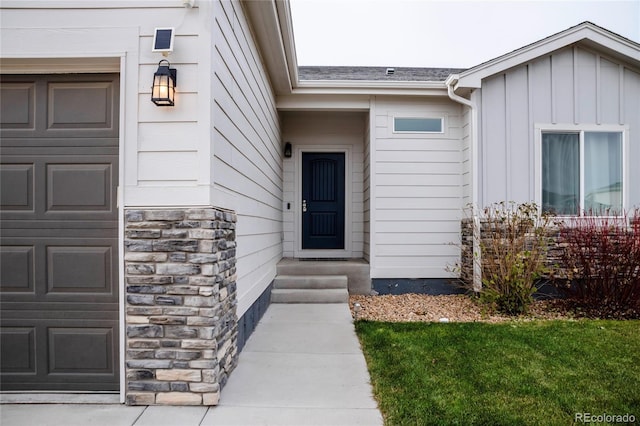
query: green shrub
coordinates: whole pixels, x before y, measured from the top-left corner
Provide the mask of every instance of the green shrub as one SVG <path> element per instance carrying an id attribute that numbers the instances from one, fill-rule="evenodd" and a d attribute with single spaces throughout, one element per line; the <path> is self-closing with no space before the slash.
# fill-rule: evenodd
<path id="1" fill-rule="evenodd" d="M 514 315 L 526 313 L 536 291 L 535 284 L 540 277 L 547 272 L 546 259 L 548 248 L 548 229 L 551 223 L 550 218 L 544 214 L 540 216 L 538 206 L 533 203 L 518 204 L 501 202 L 485 208 L 480 218 L 480 253 L 476 260 L 482 263 L 482 288 L 480 292 L 480 300 L 490 304 L 503 313 Z"/>

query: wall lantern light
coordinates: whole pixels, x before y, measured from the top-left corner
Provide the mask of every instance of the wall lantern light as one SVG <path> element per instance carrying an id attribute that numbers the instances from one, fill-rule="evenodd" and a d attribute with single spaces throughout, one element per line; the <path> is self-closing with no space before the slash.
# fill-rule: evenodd
<path id="1" fill-rule="evenodd" d="M 174 106 L 175 90 L 177 79 L 177 70 L 174 68 L 170 68 L 170 64 L 168 60 L 164 59 L 158 63 L 158 68 L 154 75 L 152 90 L 151 101 L 158 106 Z M 166 61 L 166 65 L 162 63 Z"/>
<path id="2" fill-rule="evenodd" d="M 285 145 L 284 150 L 284 157 L 287 158 L 291 158 L 292 156 L 292 144 L 289 142 L 288 141 Z"/>

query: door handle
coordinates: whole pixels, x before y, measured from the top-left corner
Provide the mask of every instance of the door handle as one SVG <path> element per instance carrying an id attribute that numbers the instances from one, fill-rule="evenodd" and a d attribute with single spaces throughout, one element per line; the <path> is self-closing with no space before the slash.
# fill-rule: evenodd
<path id="1" fill-rule="evenodd" d="M 307 205 L 306 200 L 303 200 L 302 205 L 302 210 L 303 212 L 307 212 Z"/>

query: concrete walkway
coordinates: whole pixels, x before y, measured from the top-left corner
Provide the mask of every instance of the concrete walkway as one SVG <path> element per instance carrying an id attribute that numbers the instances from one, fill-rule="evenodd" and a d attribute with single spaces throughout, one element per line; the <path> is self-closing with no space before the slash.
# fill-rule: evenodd
<path id="1" fill-rule="evenodd" d="M 160 406 L 138 407 L 98 404 L 83 405 L 79 404 L 4 404 L 0 405 L 0 422 L 1 426 L 60 425 L 120 426 L 169 425 L 191 426 L 211 425 L 383 425 L 382 417 L 372 396 L 365 361 L 355 334 L 347 304 L 272 304 L 261 321 L 240 355 L 239 363 L 222 392 L 220 404 L 216 407 L 172 407 Z"/>

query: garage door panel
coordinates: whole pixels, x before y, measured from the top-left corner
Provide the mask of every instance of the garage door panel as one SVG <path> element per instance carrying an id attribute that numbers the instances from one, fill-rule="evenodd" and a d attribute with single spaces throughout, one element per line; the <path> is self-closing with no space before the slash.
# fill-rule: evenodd
<path id="1" fill-rule="evenodd" d="M 111 260 L 113 256 L 112 247 L 106 246 L 77 246 L 55 247 L 49 246 L 47 250 L 47 290 L 48 294 L 63 293 L 101 293 L 114 294 Z"/>
<path id="2" fill-rule="evenodd" d="M 4 83 L 0 89 L 0 126 L 4 129 L 22 129 L 31 130 L 35 129 L 35 82 L 14 82 L 12 83 Z"/>
<path id="3" fill-rule="evenodd" d="M 50 83 L 48 87 L 48 129 L 101 129 L 112 130 L 114 125 L 113 116 L 114 86 L 113 82 L 89 82 L 84 83 L 70 82 Z"/>
<path id="4" fill-rule="evenodd" d="M 48 332 L 49 352 L 48 356 L 49 362 L 49 374 L 58 374 L 87 373 L 94 374 L 113 374 L 115 367 L 113 360 L 113 353 L 115 345 L 113 338 L 113 328 L 95 327 L 49 327 Z"/>
<path id="5" fill-rule="evenodd" d="M 4 373 L 18 373 L 22 375 L 29 374 L 36 375 L 35 357 L 35 327 L 1 327 L 0 340 L 0 371 Z"/>
<path id="6" fill-rule="evenodd" d="M 34 164 L 4 164 L 0 165 L 0 209 L 4 210 L 23 211 L 32 212 L 34 209 L 34 195 L 33 186 Z"/>
<path id="7" fill-rule="evenodd" d="M 2 309 L 13 309 L 10 315 L 7 313 L 3 314 L 3 325 L 7 325 L 4 320 L 12 319 L 18 321 L 13 325 L 24 325 L 33 320 L 55 320 L 61 318 L 69 320 L 73 319 L 84 320 L 112 320 L 118 315 L 118 307 L 108 303 L 97 303 L 87 302 L 75 307 L 79 310 L 71 310 L 69 306 L 66 306 L 62 303 L 54 303 L 43 312 L 41 303 L 22 302 L 18 303 L 8 303 L 3 303 Z"/>
<path id="8" fill-rule="evenodd" d="M 67 137 L 37 138 L 3 137 L 1 147 L 4 151 L 4 153 L 32 155 L 38 152 L 37 148 L 44 149 L 45 155 L 85 154 L 89 155 L 102 154 L 110 154 L 117 155 L 118 138 L 108 137 L 100 138 L 78 137 Z"/>
<path id="9" fill-rule="evenodd" d="M 87 389 L 100 391 L 117 390 L 119 370 L 117 359 L 118 321 L 102 321 L 60 318 L 61 319 L 28 320 L 26 324 L 18 324 L 17 320 L 4 319 L 0 334 L 2 341 L 2 368 L 2 389 L 25 390 L 68 390 Z"/>
<path id="10" fill-rule="evenodd" d="M 34 245 L 27 246 L 0 246 L 0 265 L 3 265 L 0 269 L 0 289 L 3 293 L 10 292 L 35 293 L 35 278 Z"/>
<path id="11" fill-rule="evenodd" d="M 111 189 L 114 183 L 113 171 L 110 164 L 47 164 L 47 212 L 56 211 L 72 212 L 77 211 L 112 211 Z"/>
<path id="12" fill-rule="evenodd" d="M 118 176 L 118 156 L 114 155 L 12 155 L 4 150 L 0 167 L 2 179 L 2 212 L 1 216 L 3 220 L 14 220 L 99 221 L 117 221 L 116 195 Z"/>
<path id="13" fill-rule="evenodd" d="M 0 191 L 0 263 L 1 369 L 0 390 L 53 390 L 110 391 L 119 389 L 118 360 L 119 305 L 118 288 L 118 216 L 116 197 L 118 180 L 119 84 L 117 75 L 85 74 L 43 76 L 0 76 L 2 101 L 0 119 Z"/>
<path id="14" fill-rule="evenodd" d="M 118 295 L 118 284 L 117 261 L 118 240 L 114 238 L 77 238 L 41 236 L 32 239 L 4 237 L 0 252 L 3 264 L 0 285 L 3 294 L 2 301 L 3 308 L 8 303 L 41 303 L 40 309 L 54 309 L 49 303 L 62 303 L 70 310 L 81 310 L 85 303 L 115 304 L 113 309 L 117 309 Z"/>
<path id="15" fill-rule="evenodd" d="M 44 220 L 34 220 L 28 222 L 29 228 L 24 228 L 26 220 L 17 220 L 7 219 L 8 215 L 2 217 L 3 221 L 2 231 L 4 236 L 15 236 L 19 232 L 24 232 L 17 236 L 36 236 L 40 235 L 47 230 L 53 228 L 67 232 L 66 236 L 75 237 L 84 235 L 83 232 L 88 236 L 95 237 L 108 237 L 113 235 L 113 230 L 118 228 L 117 223 L 113 223 L 105 221 L 94 221 L 90 223 L 91 229 L 87 229 L 88 223 L 85 221 Z"/>

